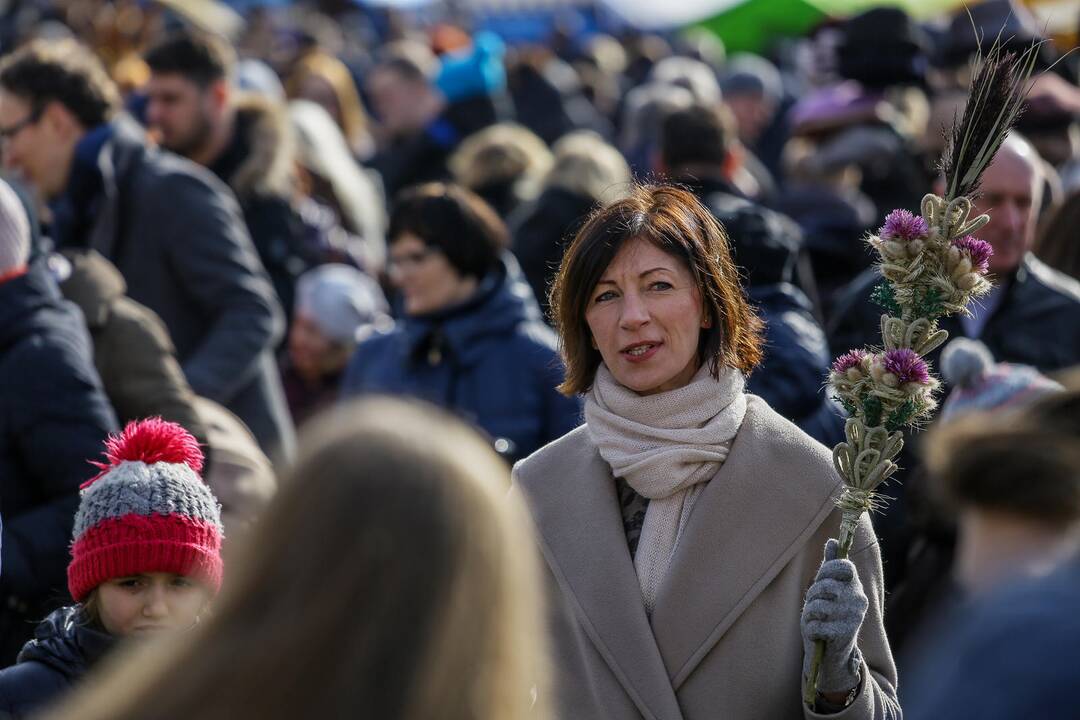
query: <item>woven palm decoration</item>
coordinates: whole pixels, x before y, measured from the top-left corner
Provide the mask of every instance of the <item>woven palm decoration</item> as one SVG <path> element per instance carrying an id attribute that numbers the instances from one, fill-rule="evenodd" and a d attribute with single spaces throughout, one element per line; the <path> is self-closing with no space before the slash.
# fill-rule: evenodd
<path id="1" fill-rule="evenodd" d="M 883 504 L 877 490 L 898 470 L 895 460 L 904 443 L 904 430 L 924 424 L 938 404 L 934 396 L 939 387 L 925 356 L 946 341 L 948 333 L 938 327 L 939 318 L 955 314 L 970 314 L 969 303 L 992 288 L 986 277 L 992 246 L 974 235 L 990 220 L 986 214 L 971 218 L 972 198 L 977 194 L 980 180 L 1021 111 L 1038 49 L 1036 44 L 1020 55 L 1003 51 L 999 38 L 985 55 L 977 57 L 963 116 L 951 129 L 941 166 L 945 179 L 945 196 L 925 195 L 918 214 L 896 209 L 886 217 L 884 225 L 866 240 L 879 256 L 876 265 L 883 279 L 872 297 L 883 308 L 880 346 L 849 351 L 835 360 L 828 377 L 828 387 L 849 416 L 845 425 L 846 440 L 833 449 L 834 464 L 844 483 L 837 503 L 842 512 L 838 557 L 847 557 L 861 516 Z M 819 640 L 804 693 L 804 701 L 812 707 L 817 698 L 817 678 L 825 647 Z"/>

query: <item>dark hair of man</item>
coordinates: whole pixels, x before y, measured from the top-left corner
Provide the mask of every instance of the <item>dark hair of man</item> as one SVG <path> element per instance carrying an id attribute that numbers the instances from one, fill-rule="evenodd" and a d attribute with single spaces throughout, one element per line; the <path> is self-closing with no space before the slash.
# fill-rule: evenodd
<path id="1" fill-rule="evenodd" d="M 27 101 L 38 113 L 50 102 L 59 102 L 86 128 L 91 128 L 109 121 L 121 105 L 118 90 L 101 63 L 86 47 L 71 39 L 56 40 L 36 40 L 17 50 L 0 61 L 0 85 L 9 93 Z"/>
<path id="2" fill-rule="evenodd" d="M 494 210 L 476 194 L 458 185 L 443 183 L 429 183 L 405 189 L 398 196 L 391 213 L 388 236 L 391 245 L 405 234 L 415 235 L 427 246 L 441 252 L 462 277 L 482 278 L 497 266 L 501 252 L 509 246 L 509 234 L 505 225 Z"/>
<path id="3" fill-rule="evenodd" d="M 661 129 L 661 156 L 665 165 L 669 170 L 692 164 L 722 165 L 726 159 L 732 134 L 728 118 L 722 108 L 703 104 L 696 104 L 689 107 L 673 111 L 664 119 Z"/>
<path id="4" fill-rule="evenodd" d="M 229 77 L 235 63 L 235 53 L 227 41 L 209 33 L 187 30 L 172 34 L 145 53 L 145 60 L 151 71 L 157 74 L 178 74 L 205 88 L 218 81 Z"/>

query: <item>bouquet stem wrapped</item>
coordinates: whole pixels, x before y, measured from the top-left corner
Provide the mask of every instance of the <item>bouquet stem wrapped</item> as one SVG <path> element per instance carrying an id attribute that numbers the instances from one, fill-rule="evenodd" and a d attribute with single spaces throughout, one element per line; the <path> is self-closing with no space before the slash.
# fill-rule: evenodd
<path id="1" fill-rule="evenodd" d="M 837 504 L 842 514 L 838 557 L 847 558 L 862 515 L 881 506 L 878 488 L 899 470 L 895 461 L 904 444 L 904 429 L 917 427 L 928 419 L 937 405 L 935 395 L 939 385 L 924 357 L 944 343 L 949 334 L 937 326 L 941 316 L 969 313 L 969 303 L 992 288 L 986 277 L 992 246 L 973 235 L 989 221 L 988 215 L 971 216 L 972 200 L 982 176 L 1020 112 L 1034 63 L 1037 45 L 1020 56 L 1003 52 L 997 41 L 985 56 L 978 59 L 962 120 L 954 125 L 942 163 L 947 189 L 945 198 L 929 193 L 923 198 L 919 216 L 905 210 L 893 210 L 877 233 L 866 240 L 878 253 L 877 267 L 884 278 L 872 297 L 885 311 L 881 318 L 882 346 L 852 350 L 836 359 L 827 380 L 832 393 L 849 415 L 845 427 L 845 440 L 833 449 L 834 464 L 844 483 Z M 818 640 L 804 691 L 804 701 L 812 708 L 817 698 L 817 679 L 825 649 L 824 643 Z"/>

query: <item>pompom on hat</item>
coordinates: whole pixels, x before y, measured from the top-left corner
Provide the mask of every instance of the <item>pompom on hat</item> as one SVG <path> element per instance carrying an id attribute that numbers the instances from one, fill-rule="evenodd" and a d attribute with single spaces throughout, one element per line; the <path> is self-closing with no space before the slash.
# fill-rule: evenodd
<path id="1" fill-rule="evenodd" d="M 1035 368 L 1025 365 L 997 363 L 987 346 L 979 341 L 961 337 L 950 342 L 943 351 L 941 357 L 942 375 L 953 389 L 942 408 L 941 416 L 943 420 L 957 417 L 972 411 L 1002 410 L 1021 406 L 1049 393 L 1063 391 L 1063 386 L 1039 373 Z"/>
<path id="2" fill-rule="evenodd" d="M 69 591 L 76 602 L 82 602 L 100 584 L 110 579 L 152 572 L 172 573 L 197 579 L 207 585 L 216 595 L 222 583 L 223 565 L 220 553 L 223 533 L 218 502 L 200 476 L 204 457 L 194 437 L 179 425 L 156 418 L 129 423 L 121 433 L 106 440 L 106 463 L 94 463 L 102 472 L 82 486 L 79 509 L 76 514 L 68 576 Z"/>

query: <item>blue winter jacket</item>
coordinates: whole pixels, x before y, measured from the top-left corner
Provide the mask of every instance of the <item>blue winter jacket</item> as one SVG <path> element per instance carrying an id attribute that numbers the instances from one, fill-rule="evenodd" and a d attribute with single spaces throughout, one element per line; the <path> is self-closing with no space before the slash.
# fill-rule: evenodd
<path id="1" fill-rule="evenodd" d="M 509 460 L 518 460 L 581 424 L 580 400 L 563 396 L 554 389 L 563 381 L 564 369 L 557 352 L 555 335 L 542 321 L 530 287 L 506 266 L 482 281 L 476 294 L 464 304 L 441 313 L 404 318 L 391 330 L 372 335 L 359 345 L 349 365 L 342 387 L 343 397 L 372 393 L 413 396 L 454 411 L 488 435 L 495 448 Z"/>

